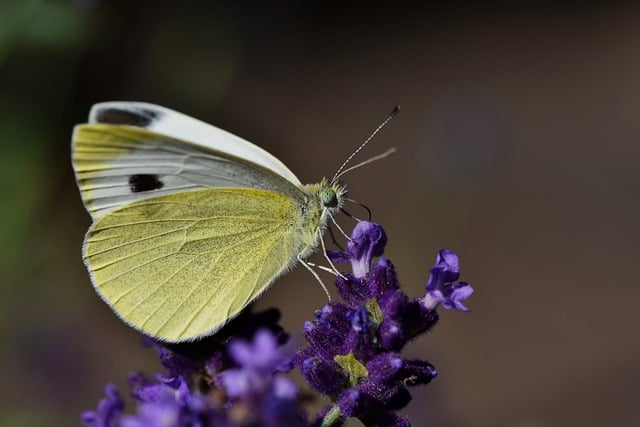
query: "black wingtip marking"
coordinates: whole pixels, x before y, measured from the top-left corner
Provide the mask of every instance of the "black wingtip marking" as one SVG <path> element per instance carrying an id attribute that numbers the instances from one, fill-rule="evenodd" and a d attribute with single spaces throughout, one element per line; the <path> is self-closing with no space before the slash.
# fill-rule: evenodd
<path id="1" fill-rule="evenodd" d="M 142 108 L 134 110 L 128 110 L 116 108 L 106 108 L 98 111 L 96 115 L 96 120 L 98 123 L 115 124 L 128 125 L 140 127 L 146 127 L 158 119 L 159 115 L 158 112 Z"/>
<path id="2" fill-rule="evenodd" d="M 158 175 L 152 174 L 138 174 L 130 176 L 129 181 L 130 188 L 133 193 L 137 193 L 160 189 L 164 186 L 164 183 L 159 179 Z"/>

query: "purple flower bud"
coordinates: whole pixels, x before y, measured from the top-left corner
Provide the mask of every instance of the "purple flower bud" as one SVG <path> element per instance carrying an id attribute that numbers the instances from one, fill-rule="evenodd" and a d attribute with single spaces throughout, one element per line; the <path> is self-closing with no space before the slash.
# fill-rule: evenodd
<path id="1" fill-rule="evenodd" d="M 143 400 L 139 394 L 140 390 L 143 390 L 147 387 L 153 385 L 153 381 L 144 374 L 140 372 L 136 372 L 129 375 L 128 379 L 128 383 L 130 394 L 135 401 L 142 402 Z"/>
<path id="2" fill-rule="evenodd" d="M 365 363 L 375 356 L 377 350 L 377 346 L 375 342 L 375 335 L 370 331 L 357 331 L 353 328 L 346 338 L 341 354 L 352 352 L 355 358 L 363 363 Z"/>
<path id="3" fill-rule="evenodd" d="M 135 415 L 128 415 L 123 417 L 120 427 L 145 427 L 168 426 L 183 426 L 180 422 L 180 407 L 169 402 L 154 402 L 142 404 L 138 407 L 138 413 Z"/>
<path id="4" fill-rule="evenodd" d="M 262 377 L 253 372 L 246 372 L 240 369 L 230 369 L 218 375 L 216 379 L 216 383 L 225 389 L 228 396 L 232 398 L 238 398 L 249 395 L 252 393 L 263 393 L 268 384 L 264 381 Z"/>
<path id="5" fill-rule="evenodd" d="M 193 358 L 179 354 L 166 347 L 165 344 L 149 337 L 145 337 L 143 342 L 146 345 L 153 347 L 156 351 L 162 365 L 166 371 L 166 375 L 170 377 L 175 377 L 181 375 L 186 378 L 200 368 L 201 364 Z"/>
<path id="6" fill-rule="evenodd" d="M 431 270 L 431 274 L 427 286 L 427 290 L 435 289 L 445 283 L 449 283 L 458 280 L 460 273 L 458 256 L 454 252 L 447 249 L 443 249 L 439 251 L 436 259 L 436 263 Z"/>
<path id="7" fill-rule="evenodd" d="M 357 387 L 353 387 L 348 389 L 341 394 L 338 400 L 338 404 L 341 412 L 345 417 L 359 416 L 357 415 L 361 412 L 361 408 L 367 404 L 362 401 L 366 400 L 366 396 L 361 393 Z"/>
<path id="8" fill-rule="evenodd" d="M 349 309 L 345 304 L 337 302 L 331 302 L 321 310 L 314 328 L 309 330 L 304 330 L 304 336 L 319 357 L 328 362 L 333 360 L 333 356 L 337 354 L 345 354 L 349 351 L 343 351 L 347 345 L 344 338 L 348 336 L 351 329 L 351 323 L 349 319 Z"/>
<path id="9" fill-rule="evenodd" d="M 156 381 L 152 381 L 143 377 L 129 377 L 130 384 L 136 383 L 137 389 L 132 389 L 132 396 L 137 400 L 143 403 L 154 402 L 168 402 L 181 404 L 185 404 L 189 402 L 191 397 L 188 385 L 183 376 L 173 377 L 165 377 L 159 374 L 155 374 Z"/>
<path id="10" fill-rule="evenodd" d="M 378 298 L 389 292 L 395 291 L 399 289 L 396 272 L 394 267 L 390 261 L 383 257 L 379 259 L 371 273 L 369 281 L 372 295 Z"/>
<path id="11" fill-rule="evenodd" d="M 295 385 L 288 379 L 283 377 L 278 376 L 273 379 L 273 395 L 280 399 L 294 400 L 297 396 L 297 389 Z"/>
<path id="12" fill-rule="evenodd" d="M 204 364 L 205 372 L 211 377 L 213 377 L 224 369 L 226 364 L 225 355 L 221 352 L 216 352 L 206 360 Z"/>
<path id="13" fill-rule="evenodd" d="M 381 384 L 366 380 L 361 383 L 344 391 L 338 398 L 338 403 L 341 413 L 347 417 L 355 417 L 360 418 L 367 425 L 386 425 L 386 424 L 371 423 L 389 411 L 393 411 L 404 407 L 411 399 L 409 392 L 404 388 L 399 386 L 383 387 Z M 365 422 L 365 420 L 369 420 L 372 422 Z"/>
<path id="14" fill-rule="evenodd" d="M 302 360 L 296 358 L 296 364 L 301 373 L 309 384 L 318 391 L 323 394 L 330 396 L 335 394 L 344 387 L 347 381 L 344 371 L 333 361 L 329 362 L 323 360 L 317 357 L 310 356 Z M 306 354 L 309 355 L 314 352 L 306 350 Z"/>
<path id="15" fill-rule="evenodd" d="M 193 373 L 198 367 L 193 359 L 173 352 L 165 348 L 157 350 L 161 364 L 165 367 L 168 376 L 173 377 L 182 375 L 182 376 L 186 377 Z"/>
<path id="16" fill-rule="evenodd" d="M 154 381 L 145 386 L 139 388 L 135 393 L 135 398 L 141 402 L 151 402 L 158 401 L 171 398 L 175 395 L 167 388 L 165 384 L 159 383 Z"/>
<path id="17" fill-rule="evenodd" d="M 371 326 L 371 321 L 367 310 L 365 306 L 360 306 L 355 309 L 349 316 L 351 323 L 352 329 L 358 332 L 364 332 L 368 331 Z"/>
<path id="18" fill-rule="evenodd" d="M 374 296 L 374 290 L 371 286 L 371 282 L 365 278 L 357 278 L 349 273 L 345 273 L 344 278 L 339 276 L 336 279 L 336 287 L 340 295 L 348 305 L 352 306 L 367 303 L 365 302 Z"/>
<path id="19" fill-rule="evenodd" d="M 381 346 L 385 349 L 399 351 L 408 342 L 408 338 L 404 332 L 403 328 L 397 321 L 390 319 L 385 319 L 378 329 L 378 333 Z"/>
<path id="20" fill-rule="evenodd" d="M 348 317 L 351 323 L 351 329 L 348 334 L 341 349 L 341 354 L 346 354 L 350 351 L 353 352 L 356 358 L 361 361 L 367 361 L 375 355 L 375 350 L 376 346 L 374 342 L 375 338 L 373 327 L 369 312 L 365 306 L 359 306 L 352 310 Z"/>
<path id="21" fill-rule="evenodd" d="M 370 381 L 378 383 L 393 383 L 396 379 L 404 364 L 403 361 L 397 353 L 387 352 L 378 355 L 370 360 L 366 365 L 367 371 L 370 373 L 368 377 Z"/>
<path id="22" fill-rule="evenodd" d="M 417 301 L 409 301 L 406 295 L 402 291 L 398 290 L 394 292 L 389 292 L 383 296 L 380 301 L 380 307 L 383 314 L 383 320 L 378 330 L 378 334 L 382 346 L 387 350 L 398 351 L 409 341 L 426 330 L 433 325 L 431 317 L 425 317 L 420 305 Z"/>
<path id="23" fill-rule="evenodd" d="M 98 407 L 96 411 L 85 411 L 81 416 L 81 420 L 86 427 L 113 427 L 117 426 L 123 410 L 124 410 L 124 404 L 116 388 L 113 384 L 107 384 L 105 387 L 105 393 L 106 397 L 99 402 Z"/>
<path id="24" fill-rule="evenodd" d="M 333 307 L 330 305 L 326 305 L 321 308 L 321 309 L 316 311 L 315 313 L 316 317 L 317 320 L 321 321 L 331 315 L 333 311 Z"/>
<path id="25" fill-rule="evenodd" d="M 373 257 L 382 255 L 387 239 L 386 235 L 382 227 L 378 224 L 366 221 L 359 221 L 352 232 L 351 239 L 347 245 L 347 253 L 334 251 L 328 251 L 328 255 L 333 262 L 343 262 L 350 261 L 352 265 L 353 276 L 357 278 L 364 278 L 368 274 Z"/>
<path id="26" fill-rule="evenodd" d="M 367 396 L 367 399 L 362 401 L 367 403 L 369 407 L 366 412 L 373 412 L 382 410 L 391 411 L 402 409 L 410 402 L 411 396 L 408 390 L 404 387 L 399 385 L 381 384 L 367 379 L 359 384 L 361 392 Z"/>
<path id="27" fill-rule="evenodd" d="M 229 352 L 233 360 L 240 365 L 244 367 L 263 372 L 272 372 L 277 370 L 288 363 L 289 359 L 280 352 L 276 338 L 269 330 L 260 330 L 255 335 L 252 342 L 237 339 L 229 342 Z"/>
<path id="28" fill-rule="evenodd" d="M 399 372 L 399 376 L 403 384 L 408 387 L 427 384 L 437 376 L 437 371 L 433 365 L 426 361 L 413 359 L 415 360 L 404 360 L 402 369 Z"/>
<path id="29" fill-rule="evenodd" d="M 239 368 L 226 370 L 217 376 L 216 382 L 223 387 L 231 398 L 243 398 L 263 394 L 269 391 L 273 386 L 273 374 L 289 362 L 289 358 L 283 355 L 278 348 L 276 337 L 267 329 L 256 332 L 252 342 L 236 339 L 230 342 L 228 346 L 231 357 L 238 364 Z M 279 383 L 280 390 L 285 386 Z"/>
<path id="30" fill-rule="evenodd" d="M 313 322 L 309 321 L 305 321 L 303 324 L 303 332 L 306 333 L 311 333 L 315 330 L 315 326 Z"/>
<path id="31" fill-rule="evenodd" d="M 427 309 L 434 309 L 438 304 L 442 304 L 443 307 L 448 310 L 454 308 L 460 311 L 469 311 L 471 310 L 461 303 L 473 294 L 473 290 L 472 286 L 464 282 L 460 282 L 453 284 L 447 284 L 438 289 L 428 292 L 422 300 L 423 306 Z"/>
<path id="32" fill-rule="evenodd" d="M 451 283 L 459 279 L 460 274 L 459 269 L 459 261 L 457 256 L 454 252 L 444 249 L 438 253 L 435 266 L 431 270 L 430 278 L 426 286 L 427 295 L 420 302 L 426 310 L 434 310 L 440 303 L 446 309 L 454 308 L 463 311 L 469 311 L 469 309 L 461 303 L 473 293 L 473 288 L 467 283 L 462 282 L 456 283 Z"/>

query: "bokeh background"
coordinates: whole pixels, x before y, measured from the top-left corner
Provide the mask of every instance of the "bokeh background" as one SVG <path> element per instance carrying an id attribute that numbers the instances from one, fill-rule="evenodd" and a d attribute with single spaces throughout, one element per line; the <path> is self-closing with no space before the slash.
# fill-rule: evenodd
<path id="1" fill-rule="evenodd" d="M 346 176 L 353 197 L 369 206 L 390 237 L 386 255 L 394 261 L 408 294 L 421 295 L 438 248 L 449 247 L 461 255 L 463 278 L 475 286 L 470 313 L 444 312 L 435 331 L 412 345 L 408 353 L 434 362 L 440 375 L 431 385 L 417 390 L 406 412 L 417 426 L 640 426 L 637 403 L 640 378 L 639 289 L 635 268 L 639 256 L 640 64 L 640 7 L 637 2 L 422 2 L 422 6 L 388 2 L 207 1 L 181 2 L 106 0 L 1 0 L 0 5 L 0 181 L 0 267 L 0 424 L 8 426 L 79 426 L 78 413 L 96 405 L 108 380 L 124 387 L 127 372 L 142 368 L 151 374 L 158 366 L 153 352 L 140 346 L 140 336 L 121 323 L 95 295 L 80 257 L 81 241 L 90 222 L 77 192 L 68 157 L 72 125 L 85 120 L 91 104 L 106 100 L 142 100 L 168 106 L 215 124 L 255 142 L 279 157 L 306 183 L 331 174 L 397 103 L 403 111 L 376 139 L 361 159 L 396 145 L 399 154 Z M 301 325 L 326 298 L 305 269 L 298 269 L 281 280 L 259 301 L 259 307 L 280 307 L 283 326 L 301 341 Z"/>

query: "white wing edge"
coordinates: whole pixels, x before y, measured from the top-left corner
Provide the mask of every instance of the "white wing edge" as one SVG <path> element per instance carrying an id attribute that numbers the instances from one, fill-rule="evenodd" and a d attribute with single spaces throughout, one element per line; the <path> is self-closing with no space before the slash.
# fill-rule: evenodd
<path id="1" fill-rule="evenodd" d="M 250 142 L 231 133 L 207 123 L 171 109 L 150 103 L 123 101 L 111 101 L 94 104 L 91 109 L 89 116 L 89 123 L 101 123 L 100 118 L 101 113 L 111 109 L 121 110 L 139 116 L 148 118 L 148 122 L 138 126 L 154 132 L 192 143 L 210 149 L 236 156 L 270 169 L 293 184 L 301 188 L 303 183 L 278 159 L 265 150 Z"/>

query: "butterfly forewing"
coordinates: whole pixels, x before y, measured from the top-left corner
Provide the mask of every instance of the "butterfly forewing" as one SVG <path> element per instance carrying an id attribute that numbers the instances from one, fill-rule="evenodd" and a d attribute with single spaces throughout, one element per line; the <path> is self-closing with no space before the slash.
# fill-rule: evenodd
<path id="1" fill-rule="evenodd" d="M 97 104 L 92 107 L 89 117 L 89 123 L 98 123 L 134 126 L 190 143 L 199 146 L 203 149 L 226 153 L 264 167 L 281 176 L 291 183 L 300 187 L 302 185 L 296 176 L 278 159 L 263 149 L 231 133 L 194 118 L 162 106 L 140 102 L 111 101 Z"/>
<path id="2" fill-rule="evenodd" d="M 269 169 L 229 154 L 140 128 L 120 125 L 96 124 L 85 124 L 76 127 L 73 140 L 73 163 L 77 180 L 85 205 L 95 220 L 120 207 L 139 200 L 185 191 L 215 187 L 252 188 L 276 191 L 300 201 L 304 196 L 300 187 Z"/>
<path id="3" fill-rule="evenodd" d="M 268 191 L 247 189 L 243 190 L 209 189 L 167 195 L 130 204 L 96 221 L 87 234 L 84 250 L 84 257 L 99 295 L 128 323 L 156 337 L 173 342 L 188 340 L 214 332 L 267 288 L 270 283 L 292 263 L 291 254 L 302 250 L 304 243 L 297 240 L 294 231 L 300 220 L 297 207 L 285 196 Z"/>

